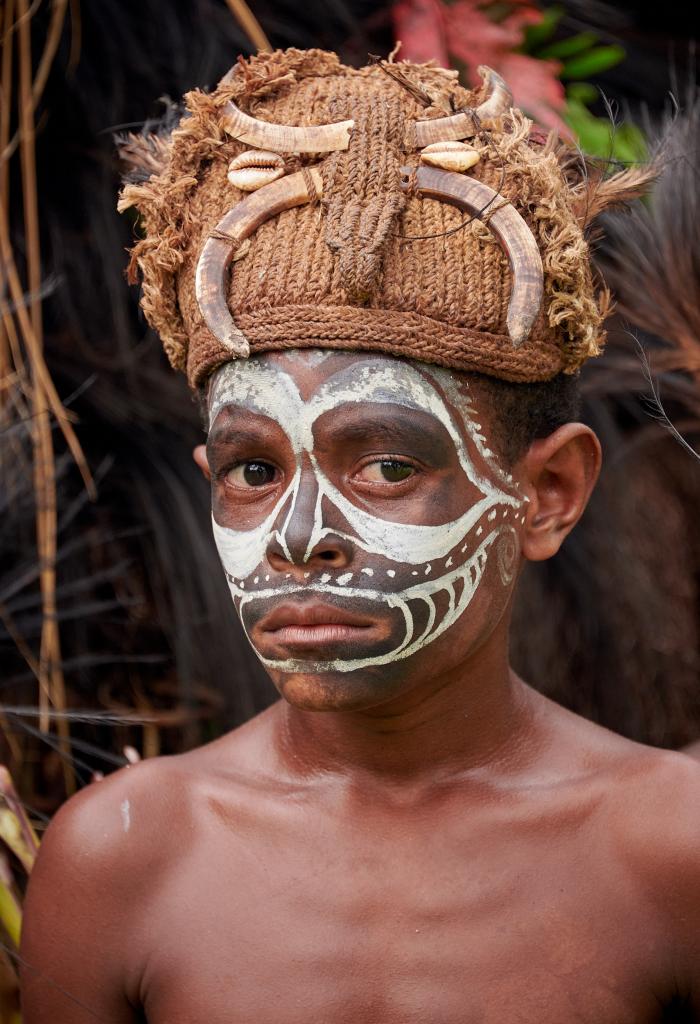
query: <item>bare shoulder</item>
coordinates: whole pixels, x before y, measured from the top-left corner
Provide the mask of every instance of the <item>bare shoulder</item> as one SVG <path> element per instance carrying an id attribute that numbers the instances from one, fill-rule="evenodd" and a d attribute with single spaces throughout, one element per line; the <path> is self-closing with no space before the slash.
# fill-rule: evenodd
<path id="1" fill-rule="evenodd" d="M 645 868 L 660 880 L 668 874 L 670 880 L 696 885 L 700 900 L 700 764 L 685 754 L 633 745 L 617 771 L 617 783 L 610 791 L 611 819 L 619 821 L 622 833 L 628 837 L 628 846 L 638 854 L 640 869 Z M 683 865 L 687 869 L 678 874 Z"/>
<path id="2" fill-rule="evenodd" d="M 37 878 L 58 869 L 67 880 L 74 864 L 84 884 L 93 880 L 99 887 L 102 877 L 110 878 L 109 893 L 118 898 L 120 880 L 125 884 L 132 899 L 140 882 L 151 885 L 157 873 L 168 869 L 174 859 L 186 853 L 185 837 L 191 834 L 200 814 L 202 797 L 224 762 L 231 765 L 253 763 L 250 735 L 257 731 L 253 721 L 218 740 L 184 754 L 149 759 L 124 768 L 85 788 L 65 803 L 54 817 L 43 839 L 36 868 Z"/>
<path id="3" fill-rule="evenodd" d="M 176 793 L 187 790 L 186 774 L 175 758 L 158 758 L 127 767 L 99 782 L 93 783 L 66 802 L 56 814 L 43 838 L 27 895 L 24 938 L 28 941 L 55 916 L 57 928 L 68 928 L 72 941 L 84 927 L 90 928 L 95 920 L 120 914 L 119 908 L 142 904 L 159 873 L 164 870 L 178 844 L 163 841 L 183 827 L 183 800 L 175 809 Z"/>
<path id="4" fill-rule="evenodd" d="M 102 869 L 112 871 L 120 864 L 132 867 L 131 861 L 138 862 L 144 846 L 162 829 L 174 807 L 175 793 L 179 782 L 187 786 L 186 778 L 176 758 L 155 758 L 119 770 L 101 781 L 93 783 L 68 800 L 56 814 L 42 841 L 38 863 L 59 858 L 64 864 L 78 858 L 83 872 Z"/>
<path id="5" fill-rule="evenodd" d="M 82 1022 L 97 1015 L 116 1023 L 131 1021 L 130 998 L 137 990 L 143 946 L 138 937 L 148 914 L 150 894 L 157 889 L 158 878 L 178 849 L 178 843 L 169 841 L 182 825 L 182 815 L 173 815 L 175 795 L 185 774 L 176 759 L 162 758 L 125 768 L 100 782 L 94 783 L 69 800 L 57 813 L 42 840 L 27 892 L 22 932 L 22 994 L 26 1022 L 53 1020 Z"/>
<path id="6" fill-rule="evenodd" d="M 552 742 L 548 747 L 548 764 L 555 786 L 565 781 L 562 791 L 579 806 L 590 808 L 586 826 L 604 870 L 630 902 L 647 909 L 649 929 L 644 941 L 656 944 L 677 983 L 700 1001 L 700 764 L 686 754 L 653 748 L 627 739 L 547 702 L 541 704 L 537 702 L 551 731 Z"/>
<path id="7" fill-rule="evenodd" d="M 611 854 L 618 861 L 627 879 L 649 908 L 670 953 L 673 975 L 680 990 L 700 1006 L 700 765 L 686 754 L 639 748 L 638 757 L 629 761 L 619 774 L 619 781 L 611 790 L 603 825 Z"/>
<path id="8" fill-rule="evenodd" d="M 582 789 L 596 796 L 595 803 L 609 841 L 635 861 L 640 870 L 648 870 L 658 879 L 665 866 L 673 873 L 683 858 L 696 872 L 700 890 L 700 763 L 684 753 L 654 748 L 625 738 L 548 702 L 546 713 L 554 739 L 547 752 L 555 777 L 568 777 L 578 781 Z"/>
<path id="9" fill-rule="evenodd" d="M 149 885 L 157 872 L 165 870 L 187 845 L 179 840 L 191 833 L 199 816 L 202 795 L 219 772 L 222 763 L 245 766 L 255 764 L 255 738 L 260 717 L 211 743 L 181 755 L 153 758 L 126 767 L 87 787 L 66 802 L 54 817 L 42 842 L 37 865 L 37 877 L 52 870 L 54 865 L 66 875 L 75 863 L 84 882 L 93 879 L 99 884 L 103 875 L 110 877 L 110 892 L 116 892 L 121 878 L 128 885 L 131 896 L 142 877 Z"/>

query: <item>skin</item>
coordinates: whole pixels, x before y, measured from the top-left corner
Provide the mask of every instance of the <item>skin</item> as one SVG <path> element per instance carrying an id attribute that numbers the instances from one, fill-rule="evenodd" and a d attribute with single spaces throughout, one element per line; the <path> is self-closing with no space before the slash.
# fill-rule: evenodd
<path id="1" fill-rule="evenodd" d="M 455 379 L 449 398 L 430 368 L 410 368 L 442 402 L 460 438 L 449 447 L 445 425 L 422 408 L 359 399 L 339 404 L 312 421 L 312 453 L 289 442 L 295 428 L 254 410 L 249 386 L 233 385 L 224 403 L 209 395 L 214 416 L 208 444 L 194 455 L 212 482 L 212 507 L 226 565 L 238 530 L 249 531 L 249 561 L 256 556 L 256 530 L 278 507 L 248 587 L 229 569 L 234 602 L 283 699 L 241 728 L 198 750 L 129 767 L 80 793 L 61 809 L 46 834 L 28 893 L 22 949 L 25 1024 L 143 1021 L 155 1024 L 304 1024 L 319 1022 L 534 1024 L 639 1024 L 700 1019 L 700 767 L 688 757 L 635 745 L 555 706 L 516 677 L 508 665 L 508 625 L 519 565 L 552 557 L 581 516 L 598 474 L 601 452 L 593 432 L 573 422 L 533 445 L 510 472 L 485 453 L 495 414 Z M 455 453 L 461 445 L 479 479 L 513 497 L 508 550 L 500 534 L 491 545 L 479 581 L 462 615 L 409 656 L 349 670 L 350 662 L 383 657 L 402 641 L 391 602 L 412 578 L 412 561 L 390 560 L 374 549 L 389 544 L 396 555 L 405 526 L 447 526 L 480 499 Z M 295 423 L 339 374 L 376 374 L 385 362 L 363 354 L 258 356 L 280 387 L 290 378 L 300 397 Z M 343 592 L 338 577 L 372 568 L 372 598 Z M 340 494 L 318 512 L 319 466 Z M 413 468 L 399 482 L 385 479 L 388 462 Z M 369 537 L 378 520 L 394 524 L 379 542 Z M 466 560 L 477 542 L 475 525 L 465 533 Z M 245 604 L 251 586 L 271 593 Z M 446 598 L 436 598 L 436 621 L 447 612 Z M 283 494 L 296 478 L 294 505 Z"/>

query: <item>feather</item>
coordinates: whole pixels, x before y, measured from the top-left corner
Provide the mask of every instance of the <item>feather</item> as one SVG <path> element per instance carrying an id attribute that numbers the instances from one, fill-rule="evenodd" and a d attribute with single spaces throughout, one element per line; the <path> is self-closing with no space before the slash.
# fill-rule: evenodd
<path id="1" fill-rule="evenodd" d="M 115 138 L 120 159 L 124 167 L 124 182 L 130 184 L 142 183 L 152 176 L 161 174 L 167 165 L 170 151 L 170 136 L 154 133 L 126 133 Z"/>
<path id="2" fill-rule="evenodd" d="M 589 178 L 589 185 L 585 192 L 584 203 L 585 215 L 582 223 L 588 225 L 604 212 L 616 208 L 628 206 L 631 202 L 645 194 L 658 176 L 661 169 L 658 161 L 647 164 L 628 167 L 609 177 L 600 176 Z"/>
<path id="3" fill-rule="evenodd" d="M 573 212 L 582 228 L 589 228 L 601 214 L 614 209 L 626 208 L 633 202 L 647 193 L 662 171 L 663 163 L 657 151 L 648 162 L 629 166 L 610 175 L 610 162 L 589 156 L 558 139 L 553 145 L 560 165 L 570 189 Z"/>
<path id="4" fill-rule="evenodd" d="M 170 154 L 172 130 L 178 125 L 183 113 L 182 105 L 175 103 L 166 96 L 160 100 L 165 109 L 162 117 L 146 121 L 139 133 L 129 132 L 114 135 L 114 142 L 123 167 L 123 184 L 141 184 L 152 176 L 161 174 L 167 165 Z"/>

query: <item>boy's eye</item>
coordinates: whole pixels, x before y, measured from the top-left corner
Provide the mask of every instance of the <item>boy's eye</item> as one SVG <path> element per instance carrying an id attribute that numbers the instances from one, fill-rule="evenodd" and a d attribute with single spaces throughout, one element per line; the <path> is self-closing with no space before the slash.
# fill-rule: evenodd
<path id="1" fill-rule="evenodd" d="M 260 461 L 249 461 L 238 465 L 227 472 L 226 477 L 227 482 L 239 487 L 249 488 L 269 485 L 275 481 L 276 473 L 275 467 L 268 463 Z"/>
<path id="2" fill-rule="evenodd" d="M 383 459 L 365 465 L 359 473 L 359 478 L 367 482 L 385 482 L 396 483 L 402 481 L 415 474 L 415 468 L 408 463 L 393 459 Z"/>

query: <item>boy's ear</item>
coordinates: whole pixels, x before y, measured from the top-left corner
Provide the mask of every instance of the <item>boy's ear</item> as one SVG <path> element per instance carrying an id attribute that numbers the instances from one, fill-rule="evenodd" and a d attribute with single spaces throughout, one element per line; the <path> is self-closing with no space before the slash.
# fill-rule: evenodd
<path id="1" fill-rule="evenodd" d="M 207 480 L 211 480 L 211 474 L 208 462 L 205 445 L 202 444 L 195 447 L 193 451 L 193 458 L 195 462 L 200 469 Z"/>
<path id="2" fill-rule="evenodd" d="M 540 561 L 552 557 L 583 514 L 600 471 L 602 455 L 599 440 L 590 428 L 580 423 L 567 423 L 547 437 L 533 442 L 522 462 L 522 479 L 530 500 L 521 539 L 523 556 L 531 561 Z"/>

